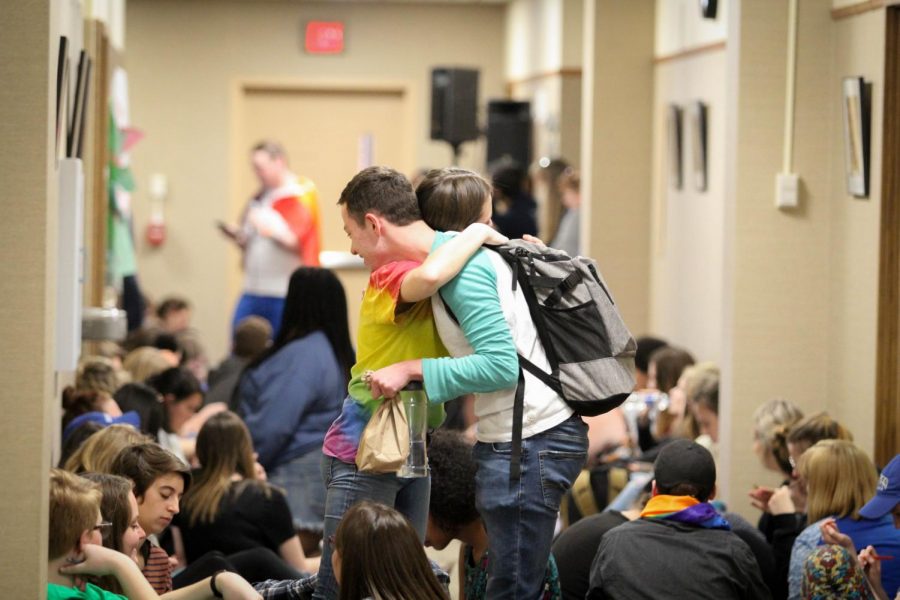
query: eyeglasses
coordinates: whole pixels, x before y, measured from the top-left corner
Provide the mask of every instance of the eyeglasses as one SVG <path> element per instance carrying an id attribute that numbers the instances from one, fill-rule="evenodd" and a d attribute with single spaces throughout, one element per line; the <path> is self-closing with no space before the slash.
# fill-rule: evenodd
<path id="1" fill-rule="evenodd" d="M 97 530 L 102 532 L 102 530 L 106 529 L 112 526 L 112 523 L 107 521 L 103 521 L 92 528 L 93 530 Z"/>

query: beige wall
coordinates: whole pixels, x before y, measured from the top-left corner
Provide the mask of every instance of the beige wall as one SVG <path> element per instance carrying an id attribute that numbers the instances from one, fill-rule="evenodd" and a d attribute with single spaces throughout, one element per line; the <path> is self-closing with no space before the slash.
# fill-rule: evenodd
<path id="1" fill-rule="evenodd" d="M 51 445 L 58 430 L 59 404 L 53 371 L 55 322 L 57 210 L 57 176 L 54 150 L 56 67 L 60 34 L 80 42 L 80 2 L 25 2 L 6 5 L 0 25 L 0 54 L 7 58 L 0 65 L 0 79 L 9 83 L 0 90 L 0 139 L 5 140 L 0 153 L 0 183 L 4 192 L 2 202 L 6 214 L 15 216 L 0 223 L 0 235 L 4 241 L 4 259 L 0 264 L 0 289 L 4 299 L 0 311 L 0 336 L 6 342 L 0 351 L 3 363 L 0 432 L 0 476 L 8 484 L 0 499 L 0 529 L 4 538 L 0 551 L 0 573 L 6 598 L 42 598 L 46 589 L 48 490 Z"/>
<path id="2" fill-rule="evenodd" d="M 871 454 L 874 447 L 875 391 L 879 241 L 881 194 L 885 27 L 885 12 L 877 9 L 834 23 L 833 63 L 828 91 L 830 103 L 830 162 L 831 176 L 828 200 L 831 210 L 829 296 L 831 300 L 829 318 L 828 409 L 854 432 L 857 442 Z M 840 78 L 860 75 L 873 84 L 870 189 L 870 199 L 855 199 L 847 194 L 844 173 L 844 137 L 841 112 Z"/>
<path id="3" fill-rule="evenodd" d="M 653 93 L 654 4 L 648 0 L 621 2 L 614 0 L 585 0 L 584 9 L 585 43 L 582 106 L 582 243 L 587 255 L 596 259 L 613 293 L 628 326 L 636 334 L 646 331 L 649 321 L 650 216 L 652 136 L 651 116 Z"/>
<path id="4" fill-rule="evenodd" d="M 421 5 L 385 3 L 328 3 L 264 1 L 189 2 L 166 0 L 131 0 L 127 8 L 128 70 L 131 84 L 132 122 L 148 134 L 131 154 L 138 187 L 135 197 L 137 233 L 141 239 L 146 218 L 148 178 L 154 172 L 169 176 L 170 196 L 166 207 L 170 238 L 161 250 L 148 249 L 140 239 L 138 261 L 143 286 L 154 298 L 177 292 L 188 296 L 197 307 L 194 319 L 215 361 L 228 349 L 227 331 L 235 301 L 227 292 L 225 273 L 237 259 L 213 227 L 213 219 L 228 219 L 231 143 L 229 135 L 231 86 L 240 78 L 343 82 L 409 82 L 416 98 L 415 164 L 397 166 L 408 171 L 420 166 L 445 166 L 451 162 L 449 145 L 429 140 L 430 98 L 430 68 L 439 65 L 479 67 L 481 101 L 503 95 L 504 7 L 499 5 Z M 346 23 L 346 51 L 340 56 L 308 56 L 302 50 L 301 29 L 309 19 L 340 20 Z M 484 158 L 483 144 L 465 144 L 461 165 L 480 168 Z M 334 210 L 335 198 L 322 198 L 322 210 Z"/>
<path id="5" fill-rule="evenodd" d="M 699 360 L 720 361 L 722 356 L 722 332 L 725 156 L 725 95 L 726 51 L 722 49 L 660 64 L 655 69 L 654 121 L 652 256 L 650 304 L 651 312 L 649 331 L 687 349 Z M 693 166 L 694 135 L 689 111 L 698 100 L 707 104 L 707 190 L 700 191 L 695 182 Z M 683 109 L 683 142 L 682 189 L 676 189 L 670 180 L 667 111 L 673 102 Z"/>
<path id="6" fill-rule="evenodd" d="M 754 483 L 777 483 L 778 475 L 764 472 L 748 449 L 752 413 L 759 404 L 773 397 L 787 397 L 808 412 L 827 409 L 850 426 L 859 444 L 870 453 L 873 445 L 878 208 L 877 189 L 869 201 L 852 200 L 844 193 L 839 79 L 849 72 L 873 77 L 877 96 L 883 93 L 878 85 L 883 67 L 884 18 L 878 15 L 857 17 L 845 22 L 832 21 L 829 2 L 800 3 L 793 169 L 801 178 L 801 206 L 785 212 L 774 207 L 774 179 L 780 170 L 784 116 L 787 4 L 774 0 L 767 2 L 742 2 L 729 39 L 740 39 L 740 46 L 729 43 L 731 85 L 737 90 L 727 110 L 736 110 L 726 206 L 726 234 L 732 243 L 726 252 L 726 313 L 723 406 L 725 489 L 740 511 L 744 492 Z M 878 136 L 873 144 L 873 181 L 879 180 Z M 876 99 L 875 129 L 880 128 L 880 100 Z"/>
<path id="7" fill-rule="evenodd" d="M 764 471 L 749 448 L 753 413 L 760 404 L 773 397 L 789 398 L 808 412 L 827 410 L 851 428 L 861 446 L 871 453 L 874 433 L 874 396 L 884 32 L 884 13 L 876 10 L 836 22 L 831 18 L 829 2 L 800 2 L 793 169 L 801 179 L 801 206 L 796 210 L 779 210 L 774 206 L 775 176 L 782 169 L 787 38 L 787 3 L 777 0 L 727 3 L 726 48 L 659 63 L 655 69 L 651 328 L 694 352 L 698 358 L 717 360 L 723 367 L 720 483 L 725 497 L 737 511 L 752 514 L 743 496 L 753 483 L 777 484 L 778 475 Z M 868 200 L 854 200 L 845 193 L 840 79 L 847 75 L 861 75 L 874 83 L 871 194 Z M 690 129 L 685 122 L 685 187 L 674 191 L 667 182 L 665 105 L 669 102 L 686 103 L 700 98 L 710 103 L 710 190 L 702 194 L 693 189 L 690 168 Z M 657 24 L 657 52 L 671 53 L 715 40 L 690 21 L 694 14 L 681 12 L 681 18 Z"/>

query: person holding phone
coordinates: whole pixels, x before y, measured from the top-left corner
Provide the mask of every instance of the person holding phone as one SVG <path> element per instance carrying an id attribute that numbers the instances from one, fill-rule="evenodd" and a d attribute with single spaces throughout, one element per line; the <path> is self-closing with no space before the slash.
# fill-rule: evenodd
<path id="1" fill-rule="evenodd" d="M 310 179 L 293 174 L 289 169 L 285 149 L 278 143 L 267 139 L 255 145 L 251 152 L 251 165 L 260 184 L 258 192 L 251 198 L 243 212 L 240 225 L 236 226 L 219 221 L 216 227 L 242 250 L 244 273 L 243 292 L 233 315 L 232 330 L 246 317 L 253 315 L 262 317 L 269 321 L 276 334 L 280 326 L 289 277 L 299 266 L 319 266 L 320 230 L 317 187 Z"/>

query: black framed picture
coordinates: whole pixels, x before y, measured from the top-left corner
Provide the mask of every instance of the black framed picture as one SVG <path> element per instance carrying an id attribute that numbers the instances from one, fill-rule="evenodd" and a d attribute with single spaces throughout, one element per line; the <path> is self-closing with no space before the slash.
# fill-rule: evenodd
<path id="1" fill-rule="evenodd" d="M 845 77 L 842 82 L 842 107 L 845 143 L 844 148 L 847 191 L 850 195 L 859 198 L 869 197 L 870 144 L 870 92 L 871 84 L 866 84 L 862 77 Z"/>
<path id="2" fill-rule="evenodd" d="M 66 36 L 61 36 L 58 55 L 56 86 L 56 158 L 65 158 L 68 127 L 69 105 L 69 79 L 68 40 Z"/>
<path id="3" fill-rule="evenodd" d="M 682 146 L 683 137 L 682 116 L 682 108 L 676 104 L 670 104 L 667 109 L 668 167 L 670 185 L 674 188 L 680 190 L 683 186 L 683 179 L 682 175 L 683 171 Z"/>
<path id="4" fill-rule="evenodd" d="M 691 126 L 691 138 L 692 166 L 694 185 L 695 189 L 702 192 L 707 190 L 708 186 L 708 105 L 701 101 L 697 101 L 689 107 L 689 118 Z"/>

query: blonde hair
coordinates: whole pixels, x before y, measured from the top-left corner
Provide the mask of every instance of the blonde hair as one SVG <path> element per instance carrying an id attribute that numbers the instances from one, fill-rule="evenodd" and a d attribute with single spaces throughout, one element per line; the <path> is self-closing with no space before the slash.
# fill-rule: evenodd
<path id="1" fill-rule="evenodd" d="M 770 452 L 782 471 L 789 475 L 793 470 L 790 464 L 787 446 L 787 433 L 803 417 L 803 413 L 795 404 L 783 399 L 773 399 L 760 406 L 754 413 L 754 438 L 762 444 L 766 451 Z"/>
<path id="2" fill-rule="evenodd" d="M 696 439 L 700 434 L 700 429 L 691 407 L 696 403 L 703 405 L 718 415 L 718 396 L 720 372 L 718 367 L 712 362 L 705 362 L 686 367 L 681 375 L 684 380 L 683 390 L 686 400 L 686 404 L 684 418 L 681 425 L 679 435 L 689 439 Z"/>
<path id="3" fill-rule="evenodd" d="M 130 425 L 122 424 L 113 424 L 94 434 L 70 456 L 63 466 L 65 470 L 76 474 L 89 472 L 104 473 L 111 473 L 110 468 L 115 458 L 123 448 L 148 441 L 145 435 Z"/>
<path id="4" fill-rule="evenodd" d="M 808 522 L 812 523 L 828 516 L 843 517 L 850 516 L 854 519 L 859 519 L 859 511 L 875 493 L 877 478 L 877 473 L 873 462 L 864 451 L 851 442 L 844 440 L 822 440 L 802 454 L 797 468 L 800 475 L 807 483 L 807 508 Z"/>
<path id="5" fill-rule="evenodd" d="M 94 528 L 99 515 L 102 495 L 98 485 L 60 469 L 51 469 L 49 485 L 49 536 L 48 559 L 53 560 L 61 557 L 76 547 L 83 533 Z"/>
<path id="6" fill-rule="evenodd" d="M 172 366 L 159 349 L 147 346 L 143 346 L 132 351 L 126 356 L 123 364 L 124 368 L 131 376 L 131 380 L 135 382 L 144 382 L 151 377 L 164 371 Z"/>

